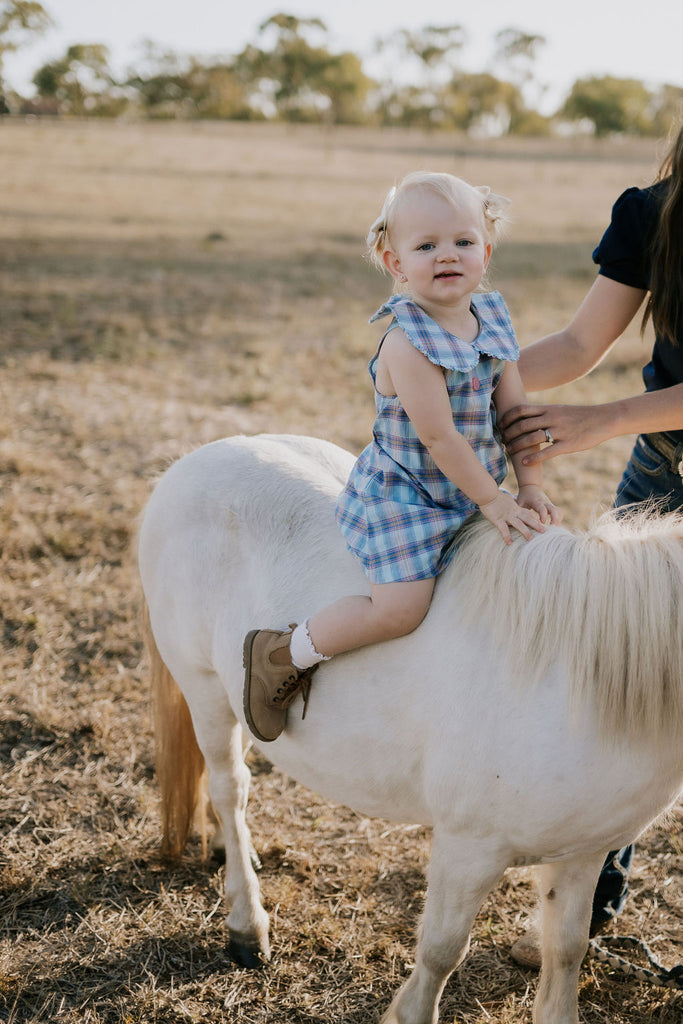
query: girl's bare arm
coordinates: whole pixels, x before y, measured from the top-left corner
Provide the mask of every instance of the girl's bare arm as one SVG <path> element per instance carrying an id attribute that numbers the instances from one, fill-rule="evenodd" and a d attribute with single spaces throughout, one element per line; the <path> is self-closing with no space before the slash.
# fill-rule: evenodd
<path id="1" fill-rule="evenodd" d="M 531 535 L 530 529 L 543 529 L 538 517 L 528 509 L 518 506 L 510 496 L 500 491 L 496 482 L 479 460 L 466 438 L 458 432 L 453 422 L 451 406 L 442 369 L 433 364 L 412 345 L 399 328 L 391 331 L 385 340 L 380 354 L 384 383 L 390 385 L 407 414 L 419 438 L 440 470 L 480 508 L 484 515 L 496 525 L 506 542 L 510 541 L 509 527 L 513 526 L 528 539 Z"/>

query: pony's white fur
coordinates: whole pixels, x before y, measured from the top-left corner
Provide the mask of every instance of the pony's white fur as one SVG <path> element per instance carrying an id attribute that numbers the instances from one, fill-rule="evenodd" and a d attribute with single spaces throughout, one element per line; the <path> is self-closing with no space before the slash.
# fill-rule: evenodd
<path id="1" fill-rule="evenodd" d="M 681 610 L 683 528 L 679 519 L 606 518 L 579 538 L 557 527 L 508 549 L 485 523 L 465 532 L 454 560 L 437 582 L 430 612 L 411 635 L 334 658 L 316 673 L 305 722 L 294 703 L 283 736 L 264 747 L 269 758 L 307 786 L 364 813 L 434 826 L 428 893 L 413 972 L 383 1017 L 384 1024 L 435 1024 L 441 988 L 467 951 L 471 922 L 486 894 L 509 865 L 539 863 L 544 964 L 534 1010 L 535 1024 L 577 1024 L 577 972 L 587 945 L 592 894 L 605 853 L 630 841 L 673 801 L 683 786 Z M 333 507 L 353 460 L 348 452 L 309 437 L 238 437 L 208 445 L 175 463 L 156 486 L 142 524 L 138 555 L 150 620 L 157 750 L 167 850 L 178 854 L 186 841 L 206 760 L 211 800 L 225 840 L 227 917 L 233 951 L 244 964 L 269 953 L 267 915 L 261 903 L 245 818 L 249 775 L 242 757 L 242 640 L 248 629 L 296 622 L 339 596 L 367 591 L 367 583 L 334 524 Z"/>
<path id="2" fill-rule="evenodd" d="M 485 617 L 521 679 L 536 682 L 558 662 L 566 667 L 574 712 L 584 715 L 592 706 L 607 736 L 653 741 L 664 734 L 682 736 L 683 724 L 683 515 L 658 516 L 652 507 L 606 511 L 586 532 L 575 535 L 564 529 L 549 530 L 540 543 L 517 540 L 509 548 L 502 548 L 495 532 L 481 519 L 474 520 L 462 533 L 457 565 L 457 576 L 468 597 L 463 606 L 469 621 Z"/>

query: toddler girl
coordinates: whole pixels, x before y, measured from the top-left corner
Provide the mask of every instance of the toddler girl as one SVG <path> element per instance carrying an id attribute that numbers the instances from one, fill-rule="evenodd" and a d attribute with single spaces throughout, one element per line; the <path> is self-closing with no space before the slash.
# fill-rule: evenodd
<path id="1" fill-rule="evenodd" d="M 512 457 L 519 489 L 516 499 L 499 487 L 508 472 L 504 452 L 494 430 L 494 419 L 525 400 L 516 362 L 520 353 L 505 303 L 498 292 L 478 293 L 508 201 L 449 174 L 420 172 L 408 175 L 389 195 L 367 238 L 371 256 L 398 283 L 398 290 L 371 319 L 392 316 L 369 367 L 375 388 L 377 414 L 371 442 L 357 460 L 337 504 L 336 517 L 348 545 L 359 560 L 370 583 L 370 596 L 344 597 L 316 613 L 304 623 L 285 631 L 263 629 L 250 631 L 244 643 L 245 684 L 244 709 L 249 728 L 262 742 L 276 739 L 285 726 L 287 709 L 301 690 L 306 702 L 311 675 L 319 663 L 337 654 L 409 633 L 419 625 L 429 608 L 435 581 L 453 556 L 455 531 L 478 510 L 496 527 L 509 545 L 512 527 L 528 539 L 548 522 L 558 523 L 562 515 L 541 489 L 541 466 L 524 466 L 520 458 Z"/>

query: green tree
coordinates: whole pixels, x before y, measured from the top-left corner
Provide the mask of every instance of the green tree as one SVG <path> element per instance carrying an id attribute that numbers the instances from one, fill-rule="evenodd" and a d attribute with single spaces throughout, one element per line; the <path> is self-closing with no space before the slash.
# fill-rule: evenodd
<path id="1" fill-rule="evenodd" d="M 536 109 L 546 88 L 536 80 L 534 66 L 539 50 L 546 45 L 547 40 L 544 36 L 525 32 L 513 27 L 500 30 L 494 37 L 495 50 L 493 60 L 496 73 L 504 72 L 505 77 L 519 88 L 528 106 L 524 111 L 518 111 L 513 115 L 509 132 L 520 134 L 537 134 L 549 131 L 549 121 L 538 113 Z"/>
<path id="2" fill-rule="evenodd" d="M 32 0 L 0 0 L 0 104 L 4 109 L 3 113 L 8 110 L 4 96 L 3 68 L 4 58 L 8 53 L 15 52 L 33 36 L 42 33 L 52 24 L 52 20 L 41 4 Z"/>
<path id="3" fill-rule="evenodd" d="M 185 57 L 172 52 L 160 50 L 150 41 L 145 41 L 136 68 L 129 71 L 126 85 L 135 94 L 140 111 L 152 118 L 179 118 L 244 119 L 252 116 L 246 89 L 231 62 L 206 64 L 193 57 Z"/>
<path id="4" fill-rule="evenodd" d="M 446 84 L 455 72 L 459 55 L 466 40 L 466 34 L 462 26 L 453 24 L 442 26 L 429 25 L 417 30 L 400 29 L 377 41 L 376 49 L 385 56 L 388 66 L 385 79 L 380 86 L 376 101 L 377 115 L 382 124 L 412 126 L 428 129 L 446 126 L 447 119 L 443 109 L 443 95 Z"/>
<path id="5" fill-rule="evenodd" d="M 654 128 L 651 113 L 652 95 L 642 81 L 605 76 L 584 78 L 576 81 L 559 113 L 564 118 L 574 121 L 587 120 L 592 123 L 594 134 L 599 137 L 614 133 L 651 134 Z"/>
<path id="6" fill-rule="evenodd" d="M 486 72 L 481 73 L 460 73 L 454 77 L 444 97 L 444 109 L 453 125 L 465 131 L 480 130 L 502 135 L 510 131 L 515 121 L 526 110 L 520 88 L 513 83 L 501 80 Z"/>
<path id="7" fill-rule="evenodd" d="M 219 63 L 206 66 L 193 59 L 188 74 L 188 83 L 193 103 L 193 116 L 202 119 L 220 119 L 249 120 L 255 116 L 249 104 L 247 92 L 242 81 L 230 63 Z"/>
<path id="8" fill-rule="evenodd" d="M 360 59 L 352 52 L 341 52 L 321 72 L 316 84 L 320 92 L 329 102 L 326 119 L 335 124 L 347 124 L 362 123 L 367 120 L 367 97 L 375 83 L 365 75 Z"/>
<path id="9" fill-rule="evenodd" d="M 683 88 L 669 84 L 663 84 L 653 95 L 651 108 L 652 116 L 652 133 L 658 137 L 667 136 L 674 126 L 678 125 L 683 114 Z"/>
<path id="10" fill-rule="evenodd" d="M 127 100 L 119 91 L 109 68 L 109 52 L 107 47 L 101 44 L 75 44 L 69 47 L 62 58 L 46 63 L 33 75 L 33 82 L 40 97 L 53 97 L 57 102 L 60 113 L 77 116 L 116 116 L 127 106 Z"/>
<path id="11" fill-rule="evenodd" d="M 255 105 L 266 109 L 271 102 L 277 116 L 287 120 L 361 120 L 364 113 L 364 100 L 372 83 L 363 72 L 360 62 L 353 53 L 332 54 L 324 44 L 327 28 L 319 18 L 301 19 L 293 15 L 280 13 L 270 18 L 260 26 L 259 34 L 273 39 L 268 49 L 250 45 L 235 58 L 234 67 L 241 80 L 252 87 Z"/>
<path id="12" fill-rule="evenodd" d="M 129 69 L 125 85 L 134 93 L 141 112 L 153 118 L 180 118 L 189 116 L 192 103 L 191 89 L 188 80 L 188 60 L 171 51 L 161 50 L 152 40 L 143 40 L 139 54 L 133 67 Z"/>
<path id="13" fill-rule="evenodd" d="M 444 101 L 442 94 L 443 89 L 433 90 L 426 87 L 407 84 L 390 89 L 386 86 L 382 89 L 377 105 L 377 116 L 381 124 L 389 126 L 415 127 L 426 130 L 452 126 L 448 116 L 448 103 Z"/>
<path id="14" fill-rule="evenodd" d="M 454 70 L 456 56 L 460 53 L 466 40 L 466 33 L 462 26 L 456 24 L 444 26 L 428 26 L 416 31 L 400 29 L 385 39 L 378 40 L 378 49 L 394 52 L 399 61 L 407 57 L 416 57 L 422 70 L 446 67 L 450 71 Z"/>
<path id="15" fill-rule="evenodd" d="M 510 134 L 521 136 L 548 136 L 552 134 L 553 128 L 553 119 L 528 106 L 513 112 L 508 130 Z"/>
<path id="16" fill-rule="evenodd" d="M 508 69 L 511 79 L 521 87 L 533 78 L 532 66 L 537 56 L 537 51 L 548 42 L 544 36 L 526 33 L 522 31 L 511 27 L 497 32 L 495 38 L 495 48 L 494 59 L 496 66 L 501 63 Z"/>

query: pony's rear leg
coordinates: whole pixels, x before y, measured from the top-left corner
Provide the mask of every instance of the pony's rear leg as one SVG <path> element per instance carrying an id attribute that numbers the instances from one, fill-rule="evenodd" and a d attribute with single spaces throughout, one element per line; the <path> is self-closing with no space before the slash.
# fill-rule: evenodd
<path id="1" fill-rule="evenodd" d="M 258 967 L 271 957 L 268 935 L 269 921 L 261 902 L 258 880 L 254 870 L 252 845 L 246 822 L 246 809 L 249 789 L 250 773 L 244 761 L 242 729 L 233 712 L 227 697 L 217 677 L 213 676 L 202 689 L 201 698 L 191 710 L 198 744 L 204 756 L 209 776 L 209 798 L 218 821 L 225 846 L 225 894 L 229 911 L 226 920 L 229 931 L 229 950 L 232 957 L 243 966 Z M 210 686 L 212 700 L 206 700 Z"/>
<path id="2" fill-rule="evenodd" d="M 538 870 L 541 915 L 542 969 L 533 1012 L 533 1024 L 578 1024 L 578 979 L 581 962 L 587 950 L 593 894 L 605 855 L 601 854 L 543 865 Z"/>
<path id="3" fill-rule="evenodd" d="M 473 921 L 485 897 L 501 876 L 507 865 L 499 850 L 492 850 L 490 843 L 435 830 L 429 874 L 429 883 L 416 954 L 416 965 L 411 977 L 398 991 L 380 1024 L 434 1024 L 438 1019 L 438 1003 L 448 977 L 464 958 L 469 948 L 469 937 Z"/>
<path id="4" fill-rule="evenodd" d="M 204 794 L 206 820 L 210 825 L 213 831 L 211 846 L 211 856 L 220 863 L 224 864 L 226 859 L 225 846 L 225 839 L 221 822 L 214 808 L 208 793 L 208 771 L 205 777 L 206 784 Z M 250 858 L 252 866 L 258 873 L 262 868 L 262 862 L 250 839 Z M 245 755 L 250 743 L 244 750 Z"/>

